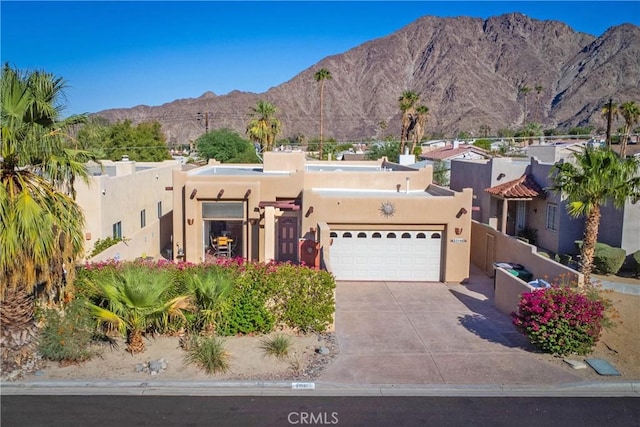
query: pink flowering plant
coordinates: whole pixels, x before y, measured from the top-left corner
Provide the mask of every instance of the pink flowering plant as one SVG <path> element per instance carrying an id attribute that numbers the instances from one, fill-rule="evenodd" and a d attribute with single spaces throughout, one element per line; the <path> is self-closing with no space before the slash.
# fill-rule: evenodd
<path id="1" fill-rule="evenodd" d="M 606 312 L 610 302 L 605 299 L 596 292 L 584 292 L 578 288 L 570 287 L 552 286 L 551 288 L 535 290 L 531 292 L 523 293 L 518 308 L 518 312 L 512 313 L 513 323 L 520 332 L 527 336 L 530 342 L 546 352 L 559 355 L 576 354 L 584 355 L 590 353 L 599 339 L 603 326 L 608 324 Z"/>

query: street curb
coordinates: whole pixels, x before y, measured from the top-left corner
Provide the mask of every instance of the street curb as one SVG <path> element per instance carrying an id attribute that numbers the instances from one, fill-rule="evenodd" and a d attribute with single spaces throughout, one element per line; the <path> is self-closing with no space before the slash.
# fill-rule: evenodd
<path id="1" fill-rule="evenodd" d="M 582 397 L 591 396 L 612 397 L 617 396 L 640 397 L 640 382 L 635 381 L 623 382 L 586 382 L 549 385 L 526 385 L 480 384 L 465 385 L 453 384 L 346 384 L 280 381 L 191 381 L 187 382 L 175 381 L 18 381 L 9 383 L 0 383 L 0 388 L 3 395 L 43 395 L 47 394 L 64 395 L 184 395 L 203 396 L 226 395 L 291 396 L 443 396 L 514 397 Z"/>

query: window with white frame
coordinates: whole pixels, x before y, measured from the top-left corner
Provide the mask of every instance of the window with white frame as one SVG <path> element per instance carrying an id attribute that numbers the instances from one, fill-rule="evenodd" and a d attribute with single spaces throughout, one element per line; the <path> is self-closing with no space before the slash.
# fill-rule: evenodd
<path id="1" fill-rule="evenodd" d="M 553 231 L 557 231 L 557 222 L 558 218 L 557 205 L 553 204 L 547 204 L 546 217 L 546 229 Z"/>

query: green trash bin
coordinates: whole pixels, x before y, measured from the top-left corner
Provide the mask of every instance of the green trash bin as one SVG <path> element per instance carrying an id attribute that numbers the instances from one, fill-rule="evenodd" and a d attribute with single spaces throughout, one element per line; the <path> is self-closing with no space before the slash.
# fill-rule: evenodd
<path id="1" fill-rule="evenodd" d="M 528 282 L 532 281 L 533 277 L 532 273 L 531 273 L 525 269 L 509 269 L 508 271 L 513 275 L 528 283 Z"/>

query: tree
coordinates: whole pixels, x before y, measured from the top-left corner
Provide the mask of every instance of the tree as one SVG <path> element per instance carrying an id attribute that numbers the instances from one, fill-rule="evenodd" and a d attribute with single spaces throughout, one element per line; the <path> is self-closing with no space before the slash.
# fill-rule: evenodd
<path id="1" fill-rule="evenodd" d="M 69 138 L 68 129 L 86 120 L 85 116 L 72 116 L 62 120 L 65 80 L 44 71 L 22 72 L 5 64 L 0 80 L 1 95 L 0 194 L 0 309 L 2 364 L 3 372 L 9 372 L 31 358 L 35 347 L 34 302 L 36 285 L 42 286 L 50 296 L 64 288 L 64 283 L 73 281 L 74 261 L 82 254 L 84 217 L 81 209 L 74 201 L 74 183 L 77 177 L 88 182 L 89 175 L 84 162 L 94 158 L 90 152 L 64 147 Z"/>
<path id="2" fill-rule="evenodd" d="M 259 143 L 262 151 L 268 151 L 272 150 L 274 142 L 277 136 L 281 131 L 281 122 L 275 116 L 277 110 L 274 104 L 259 99 L 256 106 L 251 108 L 250 115 L 251 119 L 247 127 L 246 133 L 251 141 Z"/>
<path id="3" fill-rule="evenodd" d="M 400 154 L 404 153 L 405 145 L 408 139 L 408 134 L 414 112 L 415 104 L 419 101 L 419 96 L 416 92 L 409 90 L 403 92 L 401 96 L 398 99 L 400 109 L 402 113 L 401 119 L 402 123 L 400 145 Z"/>
<path id="4" fill-rule="evenodd" d="M 491 150 L 492 141 L 489 139 L 478 139 L 472 144 L 475 146 L 483 149 L 488 151 L 492 151 Z"/>
<path id="5" fill-rule="evenodd" d="M 520 86 L 517 91 L 523 95 L 524 111 L 523 120 L 523 124 L 526 123 L 527 117 L 527 95 L 531 92 L 531 88 L 527 86 Z"/>
<path id="6" fill-rule="evenodd" d="M 585 229 L 582 248 L 581 269 L 585 277 L 585 282 L 590 285 L 590 280 L 601 215 L 601 206 L 611 201 L 617 208 L 622 208 L 627 200 L 634 202 L 640 200 L 640 162 L 636 159 L 620 159 L 612 150 L 604 149 L 596 149 L 588 147 L 581 152 L 574 154 L 575 162 L 566 162 L 556 163 L 551 170 L 550 177 L 552 184 L 550 190 L 556 193 L 561 193 L 566 199 L 567 212 L 573 217 L 586 216 Z"/>
<path id="7" fill-rule="evenodd" d="M 537 106 L 538 120 L 542 121 L 541 100 L 541 93 L 544 89 L 543 85 L 537 84 L 534 87 L 534 88 L 536 92 L 536 102 Z"/>
<path id="8" fill-rule="evenodd" d="M 237 163 L 244 159 L 248 158 L 255 162 L 258 160 L 256 156 L 254 147 L 249 141 L 244 139 L 234 131 L 227 128 L 210 131 L 196 139 L 196 147 L 199 157 L 207 161 L 210 159 L 215 159 L 223 163 Z"/>
<path id="9" fill-rule="evenodd" d="M 366 158 L 370 160 L 376 160 L 385 157 L 392 162 L 398 162 L 399 158 L 399 142 L 383 142 L 381 143 L 376 143 L 371 146 L 367 152 Z"/>
<path id="10" fill-rule="evenodd" d="M 626 156 L 626 151 L 627 145 L 630 135 L 631 128 L 637 123 L 640 117 L 640 106 L 633 101 L 629 101 L 624 103 L 620 107 L 620 113 L 623 117 L 625 121 L 625 125 L 622 137 L 620 155 L 623 160 Z"/>
<path id="11" fill-rule="evenodd" d="M 440 160 L 436 160 L 433 164 L 433 180 L 435 184 L 440 186 L 447 187 L 450 185 L 450 163 Z"/>
<path id="12" fill-rule="evenodd" d="M 603 118 L 607 121 L 606 136 L 606 145 L 610 148 L 612 142 L 611 139 L 611 130 L 612 122 L 618 119 L 619 112 L 617 104 L 610 99 L 606 105 L 602 107 L 601 113 Z"/>
<path id="13" fill-rule="evenodd" d="M 320 129 L 319 152 L 319 157 L 321 161 L 323 158 L 323 103 L 324 85 L 326 80 L 331 80 L 332 78 L 331 72 L 326 69 L 322 68 L 314 74 L 315 81 L 320 83 Z"/>
<path id="14" fill-rule="evenodd" d="M 415 122 L 412 128 L 412 136 L 413 134 L 412 142 L 411 153 L 414 153 L 418 144 L 421 140 L 424 135 L 426 122 L 429 114 L 429 107 L 422 105 L 418 105 L 415 110 Z"/>

